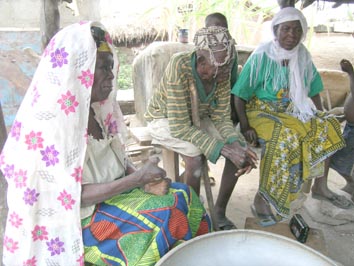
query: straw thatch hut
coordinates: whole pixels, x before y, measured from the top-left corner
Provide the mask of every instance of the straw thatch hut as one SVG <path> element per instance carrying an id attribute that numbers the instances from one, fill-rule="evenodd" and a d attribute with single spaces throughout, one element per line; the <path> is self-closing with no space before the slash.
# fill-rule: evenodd
<path id="1" fill-rule="evenodd" d="M 113 40 L 114 45 L 118 47 L 123 47 L 121 46 L 130 47 L 134 47 L 145 46 L 155 41 L 164 41 L 168 40 L 168 34 L 167 30 L 157 26 L 150 20 L 141 18 L 131 22 L 132 23 L 121 23 L 121 20 L 117 18 L 110 18 L 108 19 L 102 19 L 102 23 L 105 25 Z"/>
<path id="2" fill-rule="evenodd" d="M 135 47 L 143 45 L 145 46 L 154 41 L 169 40 L 170 34 L 169 35 L 168 25 L 165 23 L 163 13 L 163 1 L 161 0 L 142 1 L 136 0 L 130 0 L 128 5 L 124 5 L 124 9 L 119 3 L 120 1 L 107 0 L 103 1 L 101 0 L 101 21 L 106 27 L 112 37 L 114 44 L 118 47 L 126 46 L 127 47 Z M 110 8 L 103 8 L 108 6 Z"/>

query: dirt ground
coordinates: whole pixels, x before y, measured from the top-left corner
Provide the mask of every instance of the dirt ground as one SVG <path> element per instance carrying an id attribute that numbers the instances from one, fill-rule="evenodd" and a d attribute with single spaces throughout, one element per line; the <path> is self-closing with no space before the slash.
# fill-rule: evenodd
<path id="1" fill-rule="evenodd" d="M 341 59 L 345 58 L 349 60 L 354 64 L 354 38 L 351 34 L 331 33 L 319 33 L 321 34 L 316 34 L 312 37 L 310 42 L 307 46 L 311 53 L 315 64 L 317 68 L 321 68 L 335 70 L 340 70 L 339 63 Z"/>

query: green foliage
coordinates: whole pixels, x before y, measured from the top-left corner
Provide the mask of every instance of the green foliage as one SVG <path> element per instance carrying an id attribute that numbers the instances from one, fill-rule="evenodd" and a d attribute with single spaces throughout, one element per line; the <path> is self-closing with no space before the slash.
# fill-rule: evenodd
<path id="1" fill-rule="evenodd" d="M 184 28 L 189 30 L 189 39 L 191 42 L 196 30 L 204 26 L 204 20 L 207 15 L 214 12 L 219 12 L 224 14 L 227 18 L 230 32 L 239 44 L 253 44 L 256 40 L 262 23 L 273 15 L 279 7 L 276 1 L 252 0 L 254 1 L 244 0 L 183 0 L 165 0 L 164 3 L 152 8 L 144 14 L 148 16 L 152 12 L 158 12 L 163 23 L 169 30 L 169 41 L 176 41 L 178 29 Z"/>
<path id="2" fill-rule="evenodd" d="M 120 90 L 131 89 L 133 88 L 132 77 L 132 66 L 131 62 L 128 62 L 127 55 L 121 52 L 119 52 L 119 47 L 117 50 L 118 57 L 120 64 L 118 77 L 117 81 L 117 85 Z"/>

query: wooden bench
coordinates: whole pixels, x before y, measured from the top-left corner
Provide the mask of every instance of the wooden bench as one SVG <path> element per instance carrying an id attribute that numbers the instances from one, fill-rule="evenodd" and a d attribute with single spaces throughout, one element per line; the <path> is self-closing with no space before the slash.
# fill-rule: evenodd
<path id="1" fill-rule="evenodd" d="M 166 172 L 168 177 L 175 181 L 180 181 L 179 176 L 179 155 L 173 151 L 165 148 L 161 146 L 157 146 L 162 149 L 162 158 L 163 168 L 164 168 Z M 147 127 L 133 127 L 129 129 L 132 136 L 137 142 L 139 146 L 145 147 L 143 146 L 153 147 L 151 143 L 152 143 L 152 139 L 148 131 Z"/>
<path id="2" fill-rule="evenodd" d="M 141 162 L 142 163 L 146 161 L 149 157 L 151 153 L 151 152 L 154 148 L 154 147 L 150 145 L 148 146 L 132 145 L 128 145 L 126 148 L 126 152 L 131 160 L 135 165 L 137 165 Z"/>

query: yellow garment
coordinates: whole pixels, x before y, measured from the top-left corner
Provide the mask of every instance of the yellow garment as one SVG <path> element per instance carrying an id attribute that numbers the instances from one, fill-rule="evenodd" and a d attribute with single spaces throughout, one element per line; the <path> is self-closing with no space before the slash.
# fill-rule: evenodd
<path id="1" fill-rule="evenodd" d="M 111 50 L 107 43 L 105 42 L 101 42 L 100 45 L 97 50 L 100 52 L 111 52 Z"/>
<path id="2" fill-rule="evenodd" d="M 297 198 L 301 185 L 311 177 L 318 177 L 319 175 L 311 176 L 311 173 L 318 172 L 318 165 L 322 162 L 336 151 L 345 146 L 342 136 L 339 122 L 333 117 L 328 117 L 321 111 L 308 122 L 304 123 L 292 116 L 286 113 L 281 111 L 271 103 L 262 101 L 258 99 L 254 98 L 246 105 L 247 115 L 251 127 L 255 129 L 262 145 L 262 153 L 260 167 L 260 184 L 259 191 L 274 207 L 278 214 L 286 217 L 289 213 L 290 203 Z"/>

